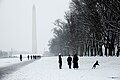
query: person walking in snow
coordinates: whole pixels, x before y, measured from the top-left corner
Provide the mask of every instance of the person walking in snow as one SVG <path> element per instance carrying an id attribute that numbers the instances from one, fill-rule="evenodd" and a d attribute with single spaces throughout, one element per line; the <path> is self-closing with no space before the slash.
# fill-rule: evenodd
<path id="1" fill-rule="evenodd" d="M 119 56 L 119 49 L 116 54 L 117 56 L 118 58 Z"/>
<path id="2" fill-rule="evenodd" d="M 60 53 L 59 55 L 59 62 L 58 60 L 59 64 L 59 69 L 62 69 L 62 58 Z"/>
<path id="3" fill-rule="evenodd" d="M 20 61 L 22 61 L 22 55 L 20 53 Z"/>
<path id="4" fill-rule="evenodd" d="M 67 59 L 68 64 L 69 68 L 70 70 L 71 68 L 72 57 L 69 55 Z"/>
<path id="5" fill-rule="evenodd" d="M 31 56 L 31 61 L 32 59 L 32 54 Z"/>
<path id="6" fill-rule="evenodd" d="M 29 61 L 29 54 L 27 57 Z"/>
<path id="7" fill-rule="evenodd" d="M 78 69 L 79 65 L 78 67 L 78 61 L 79 59 L 76 53 L 73 57 L 73 68 L 76 69 L 74 68 Z"/>

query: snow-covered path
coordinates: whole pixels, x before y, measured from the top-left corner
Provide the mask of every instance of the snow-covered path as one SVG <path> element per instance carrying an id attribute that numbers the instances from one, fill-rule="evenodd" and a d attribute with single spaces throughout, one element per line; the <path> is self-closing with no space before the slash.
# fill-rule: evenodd
<path id="1" fill-rule="evenodd" d="M 35 61 L 36 60 L 29 60 L 20 62 L 16 63 L 12 64 L 14 63 L 12 63 L 9 65 L 2 67 L 0 67 L 0 80 L 5 77 L 7 76 L 5 75 L 11 74 L 13 72 L 18 70 L 19 68 L 24 67 L 24 66 L 29 64 Z"/>
<path id="2" fill-rule="evenodd" d="M 18 63 L 22 63 L 21 62 L 29 60 L 27 58 L 23 58 L 23 61 L 19 61 L 21 60 L 18 58 L 0 58 L 0 68 L 4 67 Z"/>
<path id="3" fill-rule="evenodd" d="M 78 58 L 80 59 L 79 62 L 79 66 L 80 68 L 76 70 L 72 69 L 68 69 L 68 66 L 66 61 L 66 57 L 63 57 L 63 69 L 59 69 L 58 66 L 58 57 L 43 57 L 39 60 L 35 61 L 35 62 L 28 65 L 24 67 L 23 67 L 17 71 L 16 71 L 13 73 L 9 75 L 2 79 L 5 80 L 120 80 L 120 58 L 114 57 L 88 57 Z M 98 60 L 100 65 L 101 66 L 99 66 L 95 69 L 91 69 L 91 68 L 93 64 L 96 60 Z M 117 77 L 114 79 L 110 78 L 112 77 Z"/>

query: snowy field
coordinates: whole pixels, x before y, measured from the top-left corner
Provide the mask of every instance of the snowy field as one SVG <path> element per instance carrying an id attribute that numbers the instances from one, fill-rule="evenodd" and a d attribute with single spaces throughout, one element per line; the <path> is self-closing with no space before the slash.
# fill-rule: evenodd
<path id="1" fill-rule="evenodd" d="M 4 78 L 2 79 L 5 80 L 120 80 L 120 56 L 119 58 L 115 57 L 87 57 L 79 58 L 79 69 L 73 70 L 75 69 L 68 69 L 68 67 L 66 59 L 68 57 L 63 57 L 63 68 L 61 69 L 58 68 L 58 57 L 42 57 L 42 58 L 24 67 L 23 67 L 16 71 L 11 74 L 10 74 Z M 98 60 L 100 65 L 99 67 L 98 65 L 96 69 L 91 69 L 93 64 L 96 60 Z"/>
<path id="2" fill-rule="evenodd" d="M 13 64 L 20 63 L 21 63 L 20 59 L 18 58 L 0 58 L 0 68 L 3 67 L 5 67 Z M 28 58 L 23 58 L 23 61 L 26 61 L 27 59 Z"/>

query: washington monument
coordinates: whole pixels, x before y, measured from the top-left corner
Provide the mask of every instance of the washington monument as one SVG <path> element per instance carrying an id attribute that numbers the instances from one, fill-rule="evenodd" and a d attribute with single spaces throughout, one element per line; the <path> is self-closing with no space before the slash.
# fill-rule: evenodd
<path id="1" fill-rule="evenodd" d="M 35 53 L 37 53 L 37 41 L 36 28 L 36 10 L 35 5 L 33 5 L 32 10 L 32 51 L 33 55 Z"/>

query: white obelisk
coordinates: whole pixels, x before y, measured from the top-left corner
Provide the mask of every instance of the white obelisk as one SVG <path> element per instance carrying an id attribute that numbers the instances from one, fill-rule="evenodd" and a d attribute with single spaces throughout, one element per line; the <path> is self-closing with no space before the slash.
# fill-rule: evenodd
<path id="1" fill-rule="evenodd" d="M 36 28 L 36 10 L 35 5 L 33 5 L 32 12 L 32 52 L 33 54 L 37 53 L 37 41 Z"/>

